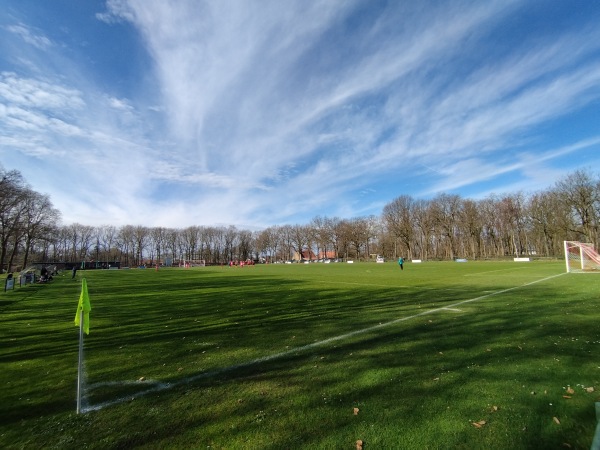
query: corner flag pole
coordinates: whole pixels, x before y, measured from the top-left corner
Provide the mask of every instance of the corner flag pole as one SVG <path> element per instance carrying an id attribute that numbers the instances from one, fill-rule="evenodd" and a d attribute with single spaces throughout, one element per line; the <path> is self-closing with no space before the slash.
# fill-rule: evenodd
<path id="1" fill-rule="evenodd" d="M 83 358 L 83 342 L 84 338 L 83 333 L 84 313 L 83 308 L 80 313 L 79 334 L 79 353 L 78 366 L 77 389 L 77 404 L 76 413 L 80 415 L 81 409 L 81 398 L 83 378 L 82 370 Z"/>
<path id="2" fill-rule="evenodd" d="M 74 322 L 76 326 L 79 326 L 79 354 L 78 369 L 77 392 L 77 414 L 81 413 L 81 401 L 83 381 L 83 352 L 84 332 L 89 335 L 89 314 L 91 310 L 86 279 L 83 277 L 81 292 Z"/>

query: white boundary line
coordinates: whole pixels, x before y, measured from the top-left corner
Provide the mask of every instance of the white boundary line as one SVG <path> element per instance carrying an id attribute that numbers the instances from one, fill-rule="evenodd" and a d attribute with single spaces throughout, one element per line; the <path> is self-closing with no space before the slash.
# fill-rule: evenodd
<path id="1" fill-rule="evenodd" d="M 539 283 L 564 275 L 566 273 L 562 273 L 520 285 L 492 292 L 475 298 L 459 301 L 452 304 L 424 311 L 413 315 L 400 318 L 373 326 L 295 348 L 235 365 L 211 371 L 201 373 L 173 383 L 165 383 L 153 381 L 130 382 L 132 381 L 98 383 L 89 387 L 92 388 L 106 385 L 123 386 L 127 385 L 152 384 L 151 388 L 123 397 L 82 408 L 82 412 L 94 411 L 135 399 L 151 393 L 167 390 L 179 386 L 191 383 L 198 380 L 212 377 L 252 366 L 316 348 L 334 342 L 346 339 L 416 318 L 446 310 L 458 310 L 458 306 L 463 305 Z"/>

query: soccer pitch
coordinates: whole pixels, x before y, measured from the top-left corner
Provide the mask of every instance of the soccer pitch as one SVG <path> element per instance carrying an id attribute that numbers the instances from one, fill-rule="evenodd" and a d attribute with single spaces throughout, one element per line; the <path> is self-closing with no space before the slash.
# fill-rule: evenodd
<path id="1" fill-rule="evenodd" d="M 263 265 L 244 267 L 212 267 L 78 272 L 76 281 L 66 273 L 49 284 L 24 286 L 0 295 L 1 374 L 2 392 L 0 444 L 3 448 L 206 448 L 249 449 L 326 448 L 354 449 L 361 439 L 364 449 L 415 448 L 590 448 L 596 425 L 594 402 L 600 401 L 600 275 L 564 274 L 564 262 L 511 262 L 430 262 L 405 265 L 404 272 L 394 263 Z M 75 414 L 79 330 L 73 324 L 82 277 L 86 277 L 92 306 L 90 332 L 84 344 L 84 414 Z"/>

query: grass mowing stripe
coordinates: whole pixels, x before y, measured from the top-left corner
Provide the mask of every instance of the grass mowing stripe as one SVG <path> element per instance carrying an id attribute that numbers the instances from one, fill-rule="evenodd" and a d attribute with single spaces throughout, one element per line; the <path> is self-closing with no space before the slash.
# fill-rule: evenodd
<path id="1" fill-rule="evenodd" d="M 168 383 L 146 380 L 141 383 L 146 384 L 154 384 L 155 386 L 127 396 L 93 405 L 86 404 L 82 409 L 83 412 L 96 411 L 106 407 L 121 403 L 129 400 L 194 382 L 203 379 L 214 377 L 235 371 L 303 352 L 339 341 L 344 340 L 416 318 L 444 310 L 459 311 L 456 307 L 464 304 L 471 303 L 518 289 L 546 281 L 565 274 L 561 273 L 523 284 L 493 292 L 474 298 L 460 301 L 447 306 L 431 309 L 384 323 L 343 334 L 282 352 L 255 359 L 251 361 L 216 370 L 206 372 L 186 378 L 176 382 Z M 97 383 L 84 390 L 90 389 L 94 387 L 127 385 L 138 384 L 128 381 L 114 382 Z"/>

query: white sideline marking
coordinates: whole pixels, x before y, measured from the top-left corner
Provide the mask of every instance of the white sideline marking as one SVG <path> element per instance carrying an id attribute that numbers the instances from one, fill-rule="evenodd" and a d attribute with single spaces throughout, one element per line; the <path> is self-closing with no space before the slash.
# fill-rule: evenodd
<path id="1" fill-rule="evenodd" d="M 508 292 L 555 278 L 566 274 L 562 273 L 517 286 L 496 291 L 475 298 L 459 301 L 447 306 L 432 309 L 409 316 L 396 319 L 391 321 L 323 340 L 299 347 L 249 361 L 220 369 L 201 373 L 173 383 L 166 383 L 150 381 L 132 382 L 132 381 L 97 383 L 89 387 L 91 388 L 107 385 L 118 386 L 150 383 L 156 385 L 150 388 L 130 395 L 83 408 L 82 412 L 94 411 L 141 397 L 151 393 L 162 391 L 175 387 L 191 383 L 198 380 L 234 371 L 238 369 L 250 367 L 262 363 L 274 360 L 293 354 L 316 348 L 334 342 L 342 340 L 416 318 L 445 310 L 452 310 L 461 311 L 455 307 Z"/>

